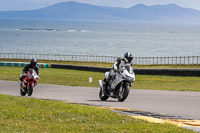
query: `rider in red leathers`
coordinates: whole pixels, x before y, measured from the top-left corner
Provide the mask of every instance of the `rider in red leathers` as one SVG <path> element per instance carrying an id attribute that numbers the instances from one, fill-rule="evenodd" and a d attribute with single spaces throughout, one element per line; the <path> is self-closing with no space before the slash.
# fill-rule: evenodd
<path id="1" fill-rule="evenodd" d="M 34 58 L 30 60 L 30 64 L 27 64 L 22 71 L 23 73 L 20 77 L 20 85 L 23 80 L 24 78 L 25 73 L 26 75 L 27 73 L 29 70 L 30 69 L 34 69 L 36 72 L 38 76 L 40 76 L 39 67 L 37 65 L 37 60 Z"/>

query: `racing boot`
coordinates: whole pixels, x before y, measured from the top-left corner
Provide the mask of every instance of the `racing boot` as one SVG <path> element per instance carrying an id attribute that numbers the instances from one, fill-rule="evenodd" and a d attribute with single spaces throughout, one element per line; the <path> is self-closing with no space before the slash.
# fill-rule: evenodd
<path id="1" fill-rule="evenodd" d="M 104 81 L 103 83 L 103 91 L 105 91 L 106 87 L 106 83 Z"/>
<path id="2" fill-rule="evenodd" d="M 22 88 L 22 84 L 23 78 L 22 75 L 19 79 L 19 83 L 18 81 L 20 88 Z"/>
<path id="3" fill-rule="evenodd" d="M 105 78 L 104 77 L 103 84 L 103 91 L 105 91 L 106 90 L 106 86 L 108 82 L 109 81 Z"/>
<path id="4" fill-rule="evenodd" d="M 20 79 L 18 82 L 20 88 L 22 88 L 22 81 Z"/>

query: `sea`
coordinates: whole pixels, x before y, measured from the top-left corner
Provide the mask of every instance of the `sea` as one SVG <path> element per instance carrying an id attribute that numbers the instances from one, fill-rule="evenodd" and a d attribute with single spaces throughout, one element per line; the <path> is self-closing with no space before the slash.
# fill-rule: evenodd
<path id="1" fill-rule="evenodd" d="M 99 21 L 71 21 L 39 20 L 22 20 L 0 19 L 0 53 L 14 53 L 49 54 L 76 55 L 88 55 L 111 56 L 122 56 L 127 51 L 131 52 L 136 57 L 162 57 L 185 56 L 200 56 L 200 24 L 161 23 L 133 22 Z"/>

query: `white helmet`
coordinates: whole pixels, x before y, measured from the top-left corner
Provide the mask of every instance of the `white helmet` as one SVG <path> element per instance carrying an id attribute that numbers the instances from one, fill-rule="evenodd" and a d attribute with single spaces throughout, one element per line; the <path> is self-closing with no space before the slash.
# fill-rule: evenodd
<path id="1" fill-rule="evenodd" d="M 126 52 L 124 55 L 124 59 L 129 63 L 131 63 L 133 58 L 132 54 L 130 52 Z"/>

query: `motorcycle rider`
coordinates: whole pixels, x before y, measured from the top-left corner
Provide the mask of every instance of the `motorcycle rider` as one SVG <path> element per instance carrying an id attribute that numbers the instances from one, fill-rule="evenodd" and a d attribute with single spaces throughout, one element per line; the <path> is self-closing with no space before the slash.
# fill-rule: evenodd
<path id="1" fill-rule="evenodd" d="M 118 58 L 114 64 L 112 65 L 112 69 L 109 74 L 107 78 L 108 79 L 104 78 L 103 83 L 103 89 L 105 89 L 107 84 L 110 80 L 115 78 L 115 72 L 120 72 L 122 71 L 122 67 L 126 65 L 126 64 L 130 64 L 132 61 L 133 57 L 131 53 L 130 52 L 126 52 L 125 54 L 124 52 L 124 58 Z"/>
<path id="2" fill-rule="evenodd" d="M 20 84 L 20 86 L 22 82 L 25 77 L 25 73 L 26 75 L 29 69 L 34 69 L 36 72 L 38 76 L 40 76 L 39 67 L 37 65 L 37 60 L 34 58 L 30 60 L 30 64 L 27 64 L 22 71 L 23 74 L 20 76 L 20 82 L 21 80 Z"/>

